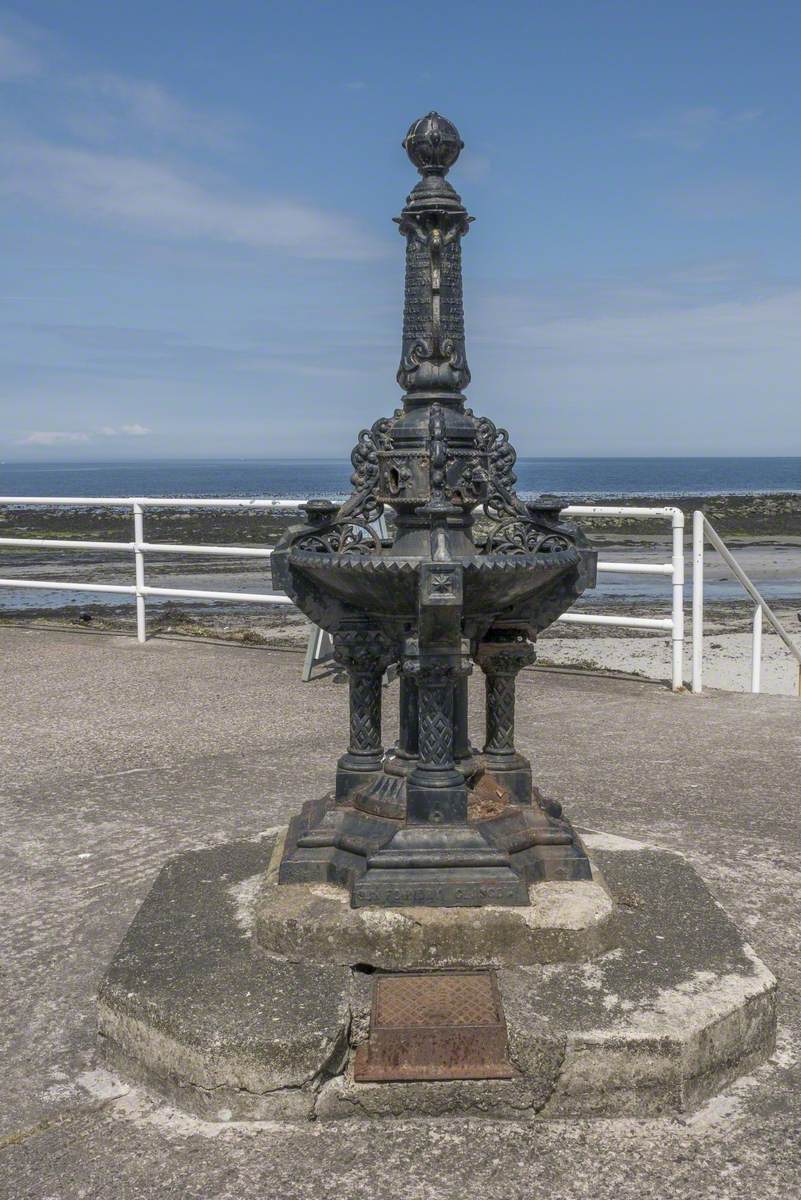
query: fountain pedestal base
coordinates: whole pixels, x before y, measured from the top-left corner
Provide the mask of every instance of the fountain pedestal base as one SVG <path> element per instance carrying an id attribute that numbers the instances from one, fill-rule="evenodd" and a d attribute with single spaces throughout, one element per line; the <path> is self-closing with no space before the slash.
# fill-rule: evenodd
<path id="1" fill-rule="evenodd" d="M 307 803 L 291 822 L 278 877 L 282 884 L 309 882 L 332 883 L 349 888 L 352 906 L 381 905 L 392 908 L 420 905 L 433 906 L 529 905 L 529 883 L 591 879 L 591 865 L 578 837 L 555 803 L 517 804 L 492 776 L 484 773 L 472 795 L 473 818 L 463 825 L 412 823 L 385 813 L 403 812 L 403 778 L 374 776 L 370 787 L 342 802 L 333 794 Z"/>
<path id="2" fill-rule="evenodd" d="M 775 979 L 752 952 L 688 863 L 677 854 L 597 834 L 585 840 L 598 873 L 594 882 L 541 884 L 532 889 L 531 907 L 352 909 L 344 888 L 327 885 L 277 886 L 274 842 L 240 842 L 182 854 L 165 865 L 105 974 L 98 1001 L 99 1045 L 109 1068 L 151 1088 L 174 1105 L 213 1121 L 397 1118 L 481 1114 L 515 1121 L 586 1116 L 656 1117 L 686 1111 L 765 1061 L 773 1051 L 776 1020 Z M 405 962 L 408 970 L 495 970 L 514 1078 L 361 1083 L 353 1076 L 357 1055 L 368 1039 L 375 980 Z M 296 906 L 279 922 L 276 904 Z"/>

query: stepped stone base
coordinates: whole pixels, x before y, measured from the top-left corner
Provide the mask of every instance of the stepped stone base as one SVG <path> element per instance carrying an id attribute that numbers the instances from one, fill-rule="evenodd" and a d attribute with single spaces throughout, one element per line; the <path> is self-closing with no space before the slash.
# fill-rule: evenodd
<path id="1" fill-rule="evenodd" d="M 210 1119 L 298 1120 L 456 1114 L 522 1118 L 659 1115 L 687 1110 L 771 1055 L 775 1035 L 775 979 L 740 936 L 688 863 L 676 854 L 605 835 L 584 835 L 597 877 L 589 884 L 536 885 L 533 910 L 497 910 L 507 916 L 549 910 L 536 888 L 564 888 L 563 912 L 579 911 L 577 887 L 585 887 L 583 918 L 561 924 L 533 920 L 528 941 L 518 929 L 499 949 L 503 926 L 488 927 L 483 958 L 476 957 L 482 923 L 495 920 L 491 910 L 442 910 L 410 909 L 382 915 L 387 920 L 419 921 L 424 933 L 390 937 L 364 923 L 371 910 L 340 910 L 326 886 L 287 885 L 277 889 L 267 871 L 276 849 L 274 841 L 240 842 L 181 855 L 165 865 L 101 983 L 98 1007 L 100 1048 L 109 1063 L 125 1075 L 145 1082 L 178 1106 Z M 432 970 L 459 965 L 495 967 L 515 1079 L 357 1084 L 352 1077 L 355 1051 L 368 1038 L 374 967 L 368 956 L 412 964 L 457 934 L 436 923 L 455 913 L 468 914 L 460 951 L 424 964 Z M 530 954 L 525 964 L 511 962 L 514 946 Z M 354 954 L 341 951 L 352 935 Z"/>
<path id="2" fill-rule="evenodd" d="M 530 884 L 528 906 L 434 907 L 352 908 L 347 890 L 332 884 L 278 884 L 278 873 L 283 851 L 283 839 L 279 839 L 255 906 L 255 941 L 265 952 L 290 959 L 395 971 L 440 968 L 517 966 L 589 959 L 615 945 L 618 909 L 601 880 Z"/>

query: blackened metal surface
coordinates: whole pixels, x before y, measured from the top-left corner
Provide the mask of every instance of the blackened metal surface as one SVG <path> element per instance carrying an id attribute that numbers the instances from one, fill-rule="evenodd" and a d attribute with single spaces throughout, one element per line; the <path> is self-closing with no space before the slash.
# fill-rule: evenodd
<path id="1" fill-rule="evenodd" d="M 357 1051 L 354 1069 L 355 1081 L 451 1080 L 464 1079 L 513 1078 L 517 1073 L 509 1059 L 506 1027 L 497 982 L 493 972 L 430 972 L 417 974 L 379 976 L 374 983 L 369 1041 Z"/>
<path id="2" fill-rule="evenodd" d="M 529 904 L 528 888 L 524 879 L 508 866 L 490 867 L 475 865 L 426 866 L 420 863 L 424 850 L 414 845 L 415 869 L 371 867 L 353 882 L 352 901 L 353 907 L 480 907 L 490 905 L 525 906 Z M 438 856 L 441 860 L 447 851 L 441 850 Z M 454 859 L 457 851 L 449 851 Z"/>
<path id="3" fill-rule="evenodd" d="M 524 831 L 512 851 L 471 816 L 470 791 L 480 769 L 489 770 L 516 805 L 534 807 L 531 767 L 514 746 L 516 674 L 533 661 L 535 634 L 558 618 L 594 580 L 596 554 L 578 529 L 560 518 L 565 503 L 551 496 L 524 503 L 515 490 L 515 451 L 505 430 L 466 407 L 464 390 L 470 382 L 464 331 L 461 242 L 473 221 L 447 177 L 464 144 L 455 125 L 433 111 L 412 123 L 403 144 L 420 176 L 396 222 L 406 244 L 405 297 L 399 383 L 404 392 L 403 406 L 360 432 L 351 457 L 353 494 L 339 507 L 323 499 L 304 504 L 305 523 L 292 527 L 272 553 L 273 579 L 309 618 L 333 636 L 336 659 L 349 673 L 349 746 L 338 762 L 334 800 L 348 817 L 325 812 L 290 843 L 280 873 L 281 883 L 328 880 L 349 886 L 354 906 L 529 904 L 527 882 L 547 878 L 587 878 L 590 866 L 567 821 L 540 807 L 535 838 Z M 473 750 L 467 725 L 466 686 L 475 663 L 486 675 L 486 726 L 481 763 Z M 400 738 L 387 752 L 382 743 L 382 677 L 393 666 L 401 677 Z M 394 516 L 389 532 L 376 533 L 375 522 L 388 507 Z M 482 534 L 475 534 L 475 513 L 482 513 Z"/>

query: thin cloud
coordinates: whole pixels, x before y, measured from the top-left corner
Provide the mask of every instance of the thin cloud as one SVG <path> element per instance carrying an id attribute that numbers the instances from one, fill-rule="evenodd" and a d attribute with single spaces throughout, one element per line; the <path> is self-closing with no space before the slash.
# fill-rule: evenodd
<path id="1" fill-rule="evenodd" d="M 109 72 L 68 77 L 65 81 L 67 108 L 65 119 L 69 127 L 77 134 L 94 141 L 110 140 L 122 128 L 135 128 L 163 139 L 192 143 L 227 144 L 239 130 L 240 122 L 232 117 L 189 106 L 172 94 L 167 88 L 152 80 L 132 78 Z"/>
<path id="2" fill-rule="evenodd" d="M 725 259 L 721 260 L 682 266 L 675 269 L 670 273 L 669 280 L 672 284 L 703 287 L 710 285 L 728 284 L 744 276 L 745 267 L 743 263 L 735 259 Z"/>
<path id="3" fill-rule="evenodd" d="M 44 74 L 49 92 L 58 94 L 58 101 L 51 109 L 53 117 L 79 136 L 92 141 L 105 140 L 139 131 L 166 139 L 215 144 L 226 143 L 241 129 L 241 121 L 230 115 L 188 105 L 157 81 L 130 77 L 109 71 L 86 72 L 70 65 L 68 53 L 47 30 L 16 18 L 0 14 L 0 81 L 26 82 L 35 86 Z"/>
<path id="4" fill-rule="evenodd" d="M 111 426 L 102 426 L 97 433 L 105 437 L 118 437 L 122 436 L 131 437 L 139 437 L 148 435 L 152 431 L 148 428 L 140 424 L 123 424 L 119 428 Z"/>
<path id="5" fill-rule="evenodd" d="M 747 218 L 756 214 L 766 214 L 790 206 L 797 208 L 797 200 L 791 193 L 783 194 L 781 189 L 768 180 L 746 177 L 742 178 L 730 177 L 690 182 L 676 187 L 664 194 L 664 202 L 682 214 L 704 221 Z"/>
<path id="6" fill-rule="evenodd" d="M 761 109 L 751 108 L 729 113 L 725 113 L 713 106 L 701 106 L 683 109 L 654 120 L 642 122 L 635 129 L 634 136 L 640 140 L 662 142 L 684 150 L 698 150 L 722 136 L 748 129 L 756 125 L 764 115 Z"/>
<path id="7" fill-rule="evenodd" d="M 117 427 L 105 425 L 93 431 L 35 431 L 28 434 L 17 441 L 16 445 L 43 446 L 50 446 L 85 443 L 92 442 L 99 437 L 106 438 L 118 438 L 141 437 L 151 434 L 151 430 L 147 427 L 137 423 L 131 423 Z"/>
<path id="8" fill-rule="evenodd" d="M 21 80 L 38 75 L 42 69 L 42 59 L 35 49 L 26 44 L 21 40 L 6 33 L 0 32 L 0 81 L 14 81 Z"/>
<path id="9" fill-rule="evenodd" d="M 20 439 L 17 443 L 18 445 L 47 446 L 54 446 L 63 444 L 84 443 L 90 441 L 90 435 L 84 432 L 52 431 L 35 431 Z"/>
<path id="10" fill-rule="evenodd" d="M 481 180 L 490 172 L 491 162 L 488 156 L 466 150 L 460 156 L 458 166 L 460 177 L 471 182 L 475 182 Z"/>
<path id="11" fill-rule="evenodd" d="M 518 431 L 518 452 L 541 454 L 791 454 L 799 452 L 796 379 L 801 371 L 801 288 L 767 288 L 754 279 L 729 300 L 699 302 L 695 291 L 664 285 L 644 303 L 642 287 L 598 286 L 591 309 L 588 295 L 578 312 L 548 312 L 536 290 L 499 293 L 481 300 L 482 339 L 475 341 L 471 361 L 475 379 L 494 377 L 501 397 L 497 418 Z"/>
<path id="12" fill-rule="evenodd" d="M 0 145 L 0 194 L 64 210 L 82 219 L 99 219 L 148 230 L 160 236 L 210 239 L 217 242 L 241 244 L 262 249 L 279 249 L 296 256 L 315 259 L 368 260 L 385 254 L 384 244 L 364 233 L 355 221 L 299 202 L 270 198 L 238 198 L 209 190 L 170 167 L 143 158 L 127 157 L 55 146 L 44 142 L 29 141 Z"/>
<path id="13" fill-rule="evenodd" d="M 196 181 L 183 170 L 150 155 L 124 156 L 97 149 L 97 143 L 136 144 L 137 134 L 185 143 L 228 143 L 239 122 L 186 105 L 159 83 L 109 72 L 79 73 L 62 65 L 63 55 L 47 55 L 47 83 L 59 95 L 52 111 L 65 128 L 91 148 L 31 139 L 25 131 L 0 143 L 0 194 L 64 211 L 88 221 L 105 220 L 172 238 L 196 238 L 281 251 L 302 258 L 364 261 L 386 254 L 385 244 L 366 234 L 355 220 L 291 199 L 270 195 L 240 195 Z M 47 43 L 48 34 L 33 27 L 5 24 L 0 35 L 0 72 L 20 78 L 42 72 L 46 61 L 37 47 Z"/>
<path id="14" fill-rule="evenodd" d="M 535 363 L 599 363 L 618 359 L 647 361 L 668 366 L 704 358 L 708 364 L 779 352 L 791 356 L 796 374 L 801 368 L 801 342 L 797 336 L 801 321 L 801 289 L 789 289 L 767 296 L 761 295 L 708 303 L 689 302 L 681 292 L 657 291 L 650 305 L 643 305 L 641 289 L 633 289 L 629 299 L 621 288 L 611 298 L 599 293 L 596 312 L 548 317 L 521 297 L 497 295 L 489 299 L 485 316 L 487 338 L 497 344 L 533 352 Z"/>
<path id="15" fill-rule="evenodd" d="M 108 73 L 89 77 L 81 81 L 86 90 L 120 102 L 140 124 L 157 132 L 183 132 L 197 124 L 199 119 L 198 115 L 179 102 L 163 86 L 151 81 L 126 78 L 115 74 Z"/>

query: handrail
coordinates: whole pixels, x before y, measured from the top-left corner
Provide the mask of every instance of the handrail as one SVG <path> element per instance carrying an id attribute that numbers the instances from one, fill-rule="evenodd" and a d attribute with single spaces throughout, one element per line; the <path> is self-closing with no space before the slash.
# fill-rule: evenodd
<path id="1" fill-rule="evenodd" d="M 0 538 L 0 546 L 56 549 L 124 551 L 133 552 L 135 577 L 134 586 L 73 582 L 50 583 L 27 579 L 0 579 L 0 587 L 120 593 L 135 596 L 137 636 L 140 643 L 146 640 L 146 597 L 151 596 L 171 596 L 204 599 L 280 604 L 292 603 L 285 594 L 218 591 L 154 587 L 146 584 L 145 563 L 147 554 L 197 555 L 269 559 L 273 551 L 268 547 L 197 545 L 149 542 L 144 539 L 144 519 L 146 510 L 171 507 L 295 510 L 307 502 L 299 499 L 140 497 L 78 497 L 0 496 L 0 504 L 21 507 L 34 506 L 112 508 L 129 508 L 133 519 L 133 538 L 130 543 L 48 538 Z M 562 514 L 589 517 L 618 516 L 670 520 L 673 532 L 671 562 L 662 563 L 631 563 L 600 560 L 597 567 L 600 572 L 672 576 L 672 615 L 656 618 L 580 613 L 566 613 L 558 620 L 597 626 L 617 626 L 650 629 L 667 634 L 672 640 L 672 686 L 675 691 L 683 687 L 682 667 L 684 632 L 683 593 L 684 571 L 684 516 L 680 509 L 669 506 L 658 507 L 589 505 L 566 506 Z M 314 627 L 310 634 L 304 680 L 320 656 L 324 639 Z"/>
<path id="2" fill-rule="evenodd" d="M 129 543 L 47 538 L 0 538 L 0 546 L 38 548 L 134 551 L 136 585 L 53 582 L 0 578 L 0 587 L 106 592 L 136 596 L 137 637 L 145 641 L 145 597 L 153 595 L 290 604 L 286 594 L 243 593 L 150 587 L 145 582 L 145 554 L 197 554 L 213 556 L 269 558 L 272 552 L 269 547 L 199 546 L 145 542 L 143 526 L 144 512 L 148 507 L 225 508 L 289 510 L 301 507 L 307 501 L 296 499 L 208 498 L 56 497 L 0 496 L 0 504 L 16 506 L 129 507 L 133 516 L 134 538 Z M 673 538 L 671 563 L 647 564 L 601 561 L 598 570 L 614 573 L 668 575 L 672 577 L 672 614 L 664 619 L 577 613 L 563 614 L 561 622 L 629 626 L 669 632 L 672 642 L 672 685 L 675 691 L 682 688 L 684 550 L 683 545 L 684 515 L 680 509 L 670 506 L 649 508 L 629 506 L 571 505 L 562 510 L 565 516 L 601 517 L 606 516 L 671 519 Z M 693 582 L 692 691 L 697 694 L 702 690 L 704 550 L 705 537 L 713 545 L 754 603 L 751 691 L 759 693 L 762 622 L 764 616 L 799 664 L 799 691 L 801 695 L 801 650 L 701 511 L 693 514 Z"/>
<path id="3" fill-rule="evenodd" d="M 672 531 L 672 545 L 671 562 L 662 564 L 633 564 L 599 561 L 598 572 L 670 575 L 672 579 L 672 593 L 671 616 L 667 618 L 640 618 L 625 616 L 600 616 L 582 613 L 567 613 L 558 618 L 560 622 L 619 626 L 669 631 L 672 645 L 671 686 L 673 691 L 681 691 L 683 687 L 684 625 L 684 512 L 676 506 L 646 507 L 639 506 L 571 505 L 561 510 L 563 516 L 601 517 L 616 516 L 670 520 Z"/>
<path id="4" fill-rule="evenodd" d="M 696 510 L 693 515 L 692 674 L 692 692 L 699 695 L 702 691 L 703 657 L 704 552 L 704 541 L 709 540 L 755 604 L 752 643 L 752 662 L 751 691 L 756 694 L 760 692 L 762 616 L 766 617 L 774 630 L 799 664 L 799 695 L 801 695 L 801 649 L 794 642 L 779 619 L 734 557 L 702 511 Z"/>
<path id="5" fill-rule="evenodd" d="M 52 506 L 128 507 L 135 504 L 145 507 L 188 507 L 290 509 L 299 508 L 308 502 L 304 499 L 212 498 L 199 498 L 181 497 L 177 498 L 139 497 L 38 497 L 0 496 L 0 504 L 23 506 L 39 505 Z"/>
<path id="6" fill-rule="evenodd" d="M 157 497 L 48 497 L 0 496 L 0 504 L 21 507 L 37 506 L 111 508 L 119 507 L 130 508 L 133 521 L 133 542 L 121 542 L 42 538 L 0 538 L 0 546 L 17 546 L 21 548 L 47 548 L 133 552 L 135 580 L 134 586 L 76 582 L 50 582 L 38 580 L 0 578 L 0 587 L 28 589 L 96 592 L 135 596 L 137 639 L 140 643 L 146 642 L 146 596 L 157 596 L 288 605 L 293 603 L 285 593 L 241 593 L 212 590 L 156 587 L 145 584 L 145 555 L 149 553 L 260 558 L 269 559 L 273 550 L 266 547 L 206 546 L 146 542 L 144 535 L 144 515 L 147 508 L 241 508 L 253 510 L 295 510 L 307 502 L 303 499 L 207 498 Z"/>

